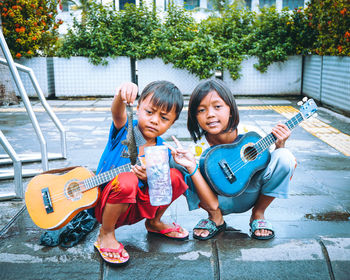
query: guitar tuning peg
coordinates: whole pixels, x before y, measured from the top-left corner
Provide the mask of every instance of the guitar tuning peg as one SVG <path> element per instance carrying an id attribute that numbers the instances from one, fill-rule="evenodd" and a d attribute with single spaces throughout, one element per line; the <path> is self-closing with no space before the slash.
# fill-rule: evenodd
<path id="1" fill-rule="evenodd" d="M 301 100 L 304 102 L 305 102 L 309 99 L 306 97 L 305 97 Z"/>
<path id="2" fill-rule="evenodd" d="M 303 101 L 298 101 L 300 102 L 297 102 L 298 107 L 299 106 L 303 105 Z"/>

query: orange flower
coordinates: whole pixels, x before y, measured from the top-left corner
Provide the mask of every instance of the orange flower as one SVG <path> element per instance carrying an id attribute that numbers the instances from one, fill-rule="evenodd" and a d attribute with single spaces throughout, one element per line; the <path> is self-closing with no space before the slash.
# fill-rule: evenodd
<path id="1" fill-rule="evenodd" d="M 6 12 L 7 10 L 7 8 L 3 8 L 3 11 Z"/>
<path id="2" fill-rule="evenodd" d="M 31 55 L 32 54 L 34 53 L 30 50 L 26 52 L 28 53 L 27 54 Z"/>
<path id="3" fill-rule="evenodd" d="M 337 48 L 340 54 L 342 51 L 342 46 L 339 45 Z"/>
<path id="4" fill-rule="evenodd" d="M 22 55 L 19 53 L 17 53 L 16 56 L 16 58 L 20 58 Z"/>
<path id="5" fill-rule="evenodd" d="M 21 41 L 22 40 L 18 38 L 17 40 L 16 38 L 16 42 L 20 43 Z"/>
<path id="6" fill-rule="evenodd" d="M 348 31 L 347 31 L 344 36 L 345 38 L 350 37 L 350 32 Z"/>
<path id="7" fill-rule="evenodd" d="M 37 40 L 37 37 L 33 36 L 35 37 L 32 37 L 33 42 L 34 41 Z"/>
<path id="8" fill-rule="evenodd" d="M 341 10 L 340 12 L 344 17 L 345 12 L 346 14 L 347 9 L 345 8 Z"/>

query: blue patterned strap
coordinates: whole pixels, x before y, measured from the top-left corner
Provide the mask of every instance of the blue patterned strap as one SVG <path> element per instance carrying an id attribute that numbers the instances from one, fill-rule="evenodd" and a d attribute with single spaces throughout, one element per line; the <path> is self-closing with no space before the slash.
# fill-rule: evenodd
<path id="1" fill-rule="evenodd" d="M 272 232 L 274 232 L 272 224 L 268 221 L 263 219 L 257 219 L 253 221 L 250 226 L 251 226 L 251 230 L 253 233 L 257 230 L 264 229 L 268 230 Z"/>
<path id="2" fill-rule="evenodd" d="M 217 231 L 217 227 L 215 223 L 209 219 L 201 219 L 198 223 L 194 228 L 195 229 L 201 229 L 208 230 L 210 234 L 213 232 Z"/>

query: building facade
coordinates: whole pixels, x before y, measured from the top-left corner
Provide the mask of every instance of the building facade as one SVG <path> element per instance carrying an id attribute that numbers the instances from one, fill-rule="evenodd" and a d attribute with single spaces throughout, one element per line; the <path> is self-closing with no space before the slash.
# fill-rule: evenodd
<path id="1" fill-rule="evenodd" d="M 155 2 L 158 12 L 166 11 L 169 1 L 173 1 L 176 5 L 183 6 L 185 9 L 193 11 L 193 16 L 196 20 L 200 20 L 208 16 L 209 12 L 213 9 L 212 6 L 211 0 L 99 0 L 101 4 L 108 5 L 112 5 L 115 10 L 119 10 L 123 9 L 126 3 L 131 3 L 137 5 L 144 3 L 150 6 Z M 306 7 L 308 0 L 245 0 L 246 5 L 253 11 L 258 12 L 260 8 L 267 6 L 275 5 L 277 10 L 281 10 L 287 7 L 291 10 L 297 8 Z M 60 26 L 59 32 L 63 34 L 67 33 L 68 28 L 72 25 L 73 21 L 73 17 L 76 17 L 79 21 L 80 17 L 81 11 L 75 11 L 69 7 L 70 4 L 65 4 L 63 7 L 63 11 L 60 11 L 58 17 L 64 21 L 64 24 Z"/>

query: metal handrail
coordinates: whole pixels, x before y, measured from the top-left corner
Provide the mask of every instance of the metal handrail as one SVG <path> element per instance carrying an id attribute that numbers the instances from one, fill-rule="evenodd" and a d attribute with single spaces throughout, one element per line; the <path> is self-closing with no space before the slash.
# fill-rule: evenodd
<path id="1" fill-rule="evenodd" d="M 9 49 L 6 43 L 5 39 L 1 30 L 0 31 L 0 45 L 4 54 L 5 58 L 7 62 L 13 78 L 20 94 L 27 112 L 40 143 L 41 148 L 42 162 L 42 167 L 44 171 L 48 171 L 48 161 L 47 144 L 45 139 L 42 133 L 35 115 L 31 105 L 29 99 L 22 82 Z"/>
<path id="2" fill-rule="evenodd" d="M 14 173 L 15 193 L 1 194 L 0 195 L 0 200 L 6 200 L 14 198 L 23 198 L 22 176 L 22 165 L 21 161 L 19 157 L 0 129 L 0 143 L 3 147 L 4 149 L 10 157 L 12 159 L 14 168 Z"/>
<path id="3" fill-rule="evenodd" d="M 62 158 L 67 158 L 66 132 L 63 126 L 60 121 L 57 117 L 48 103 L 35 76 L 34 71 L 30 68 L 17 63 L 14 63 L 17 69 L 23 72 L 28 73 L 31 80 L 34 88 L 44 108 L 56 126 L 60 132 L 61 142 L 61 152 Z M 7 65 L 9 65 L 8 64 L 5 59 L 1 58 L 0 59 L 0 64 Z"/>

